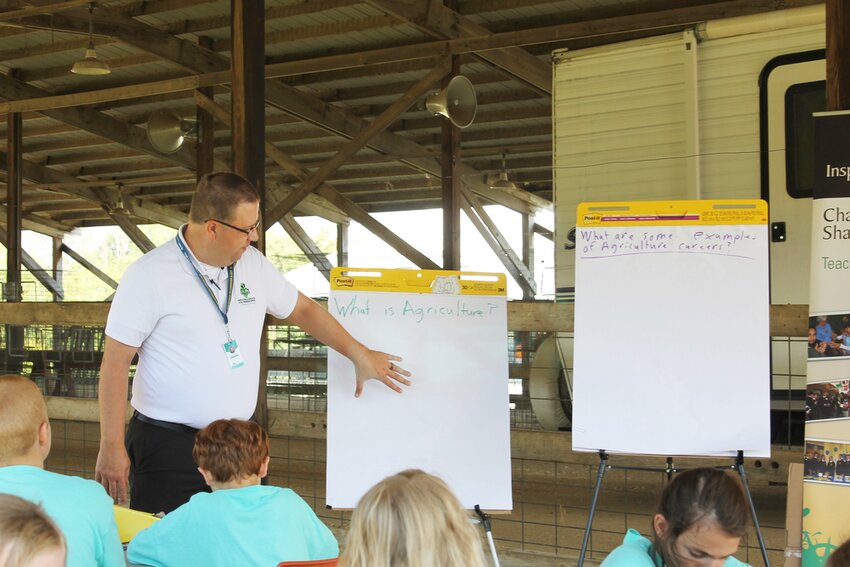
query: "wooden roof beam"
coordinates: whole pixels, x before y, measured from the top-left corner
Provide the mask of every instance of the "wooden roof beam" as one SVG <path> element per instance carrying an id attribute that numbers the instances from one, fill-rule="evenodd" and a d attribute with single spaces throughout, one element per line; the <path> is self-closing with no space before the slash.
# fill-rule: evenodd
<path id="1" fill-rule="evenodd" d="M 438 269 L 437 265 L 372 217 L 364 210 L 338 192 L 322 180 L 314 192 L 340 209 L 372 232 L 401 254 L 419 266 L 425 268 Z M 300 180 L 310 179 L 310 173 L 298 162 L 268 142 L 266 148 L 267 153 L 283 168 Z M 215 116 L 219 120 L 227 123 L 230 117 L 227 111 L 200 93 L 196 93 L 196 99 L 200 106 Z M 272 213 L 268 212 L 267 219 L 270 224 L 277 222 Z M 270 198 L 269 208 L 273 211 L 279 208 L 279 204 L 272 203 Z"/>
<path id="2" fill-rule="evenodd" d="M 61 243 L 60 250 L 67 255 L 80 264 L 90 272 L 113 289 L 117 289 L 118 283 L 97 267 L 71 248 L 66 243 Z"/>
<path id="3" fill-rule="evenodd" d="M 151 251 L 156 247 L 153 243 L 135 223 L 130 219 L 128 215 L 113 213 L 111 207 L 105 206 L 102 208 L 139 249 L 144 253 Z"/>
<path id="4" fill-rule="evenodd" d="M 326 280 L 330 281 L 330 272 L 333 267 L 327 258 L 325 254 L 297 222 L 292 214 L 287 213 L 280 221 L 281 225 L 290 237 L 325 278 Z"/>
<path id="5" fill-rule="evenodd" d="M 26 160 L 22 160 L 22 173 L 24 178 L 36 184 L 41 188 L 79 197 L 92 202 L 100 206 L 115 206 L 109 196 L 104 193 L 99 193 L 97 188 L 88 187 L 76 177 L 35 164 Z M 125 206 L 129 203 L 135 215 L 160 224 L 176 227 L 185 222 L 185 216 L 166 207 L 152 203 L 141 203 L 141 201 L 126 199 Z M 6 153 L 0 151 L 0 171 L 5 171 Z"/>
<path id="6" fill-rule="evenodd" d="M 525 293 L 532 297 L 536 295 L 536 283 L 532 273 L 513 250 L 496 225 L 486 212 L 477 197 L 465 189 L 462 189 L 463 198 L 461 206 L 467 216 L 503 263 L 506 269 L 521 287 Z"/>
<path id="7" fill-rule="evenodd" d="M 492 35 L 485 27 L 475 23 L 445 6 L 441 0 L 366 0 L 368 4 L 392 14 L 434 36 L 450 38 L 477 37 Z M 475 53 L 478 57 L 494 65 L 546 95 L 551 95 L 552 83 L 552 70 L 551 65 L 535 57 L 520 47 L 508 47 Z"/>
<path id="8" fill-rule="evenodd" d="M 228 60 L 189 41 L 169 36 L 167 41 L 159 43 L 155 39 L 166 34 L 111 9 L 105 9 L 108 19 L 115 24 L 120 23 L 125 32 L 120 39 L 141 49 L 151 52 L 196 72 L 206 73 L 221 72 L 230 68 Z M 287 112 L 327 129 L 333 130 L 352 139 L 368 127 L 368 123 L 354 118 L 340 109 L 277 81 L 269 81 L 266 86 L 266 100 Z M 385 153 L 392 153 L 400 148 L 408 148 L 410 155 L 414 155 L 414 150 L 420 150 L 425 156 L 431 154 L 403 137 L 382 132 L 369 140 L 369 145 Z M 518 201 L 522 211 L 530 209 L 531 203 L 523 203 L 520 195 L 501 195 L 483 184 L 471 181 L 473 190 L 489 194 L 494 198 L 501 198 L 504 205 L 517 209 Z M 438 177 L 441 173 L 440 165 L 432 156 L 402 160 L 419 169 L 427 166 L 430 173 Z"/>
<path id="9" fill-rule="evenodd" d="M 24 266 L 33 276 L 41 284 L 49 291 L 61 300 L 64 296 L 64 291 L 61 285 L 55 279 L 48 275 L 48 271 L 43 269 L 32 256 L 25 251 L 21 249 L 21 262 Z M 8 248 L 8 236 L 5 228 L 0 230 L 0 242 L 4 247 Z"/>
<path id="10" fill-rule="evenodd" d="M 449 62 L 445 60 L 411 87 L 408 91 L 367 126 L 361 130 L 332 157 L 305 179 L 294 193 L 268 213 L 270 221 L 275 221 L 287 213 L 302 199 L 320 185 L 352 156 L 361 149 L 375 137 L 386 129 L 401 113 L 405 111 L 447 74 L 451 69 Z"/>
<path id="11" fill-rule="evenodd" d="M 22 218 L 22 225 L 25 230 L 29 230 L 50 236 L 62 236 L 73 229 L 73 226 L 61 223 L 38 215 L 30 214 L 24 214 Z M 0 220 L 5 227 L 5 222 L 7 211 L 6 205 L 0 205 Z"/>
<path id="12" fill-rule="evenodd" d="M 157 151 L 151 146 L 143 129 L 138 127 L 129 125 L 107 115 L 84 107 L 57 108 L 49 105 L 38 110 L 46 116 L 88 132 L 101 136 L 142 152 L 174 162 L 192 169 L 195 167 L 195 154 L 187 146 L 172 154 L 164 155 Z M 50 97 L 49 93 L 33 86 L 0 74 L 0 98 L 12 101 L 20 101 L 24 99 Z M 11 103 L 0 103 L 0 107 Z"/>
<path id="13" fill-rule="evenodd" d="M 280 167 L 297 175 L 302 175 L 304 172 L 300 164 L 274 145 L 267 137 L 265 147 L 265 153 Z M 219 122 L 229 126 L 232 120 L 230 112 L 199 91 L 195 91 L 195 99 L 197 106 L 209 113 Z M 343 217 L 335 220 L 324 214 L 317 215 L 332 221 L 348 224 L 348 220 L 343 213 L 325 201 L 312 195 L 307 196 L 311 198 L 306 202 L 302 200 L 298 206 L 310 210 L 314 213 L 322 212 L 322 210 L 334 213 L 334 216 Z M 278 184 L 266 182 L 267 198 L 274 201 L 274 205 L 266 207 L 270 209 L 279 202 L 287 198 L 294 190 L 289 187 L 285 188 Z M 267 218 L 266 222 L 271 226 L 278 221 Z"/>

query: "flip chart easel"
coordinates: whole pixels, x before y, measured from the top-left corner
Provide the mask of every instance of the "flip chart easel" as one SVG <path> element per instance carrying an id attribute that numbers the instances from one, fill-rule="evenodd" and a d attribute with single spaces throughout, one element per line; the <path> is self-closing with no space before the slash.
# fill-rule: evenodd
<path id="1" fill-rule="evenodd" d="M 686 471 L 673 466 L 673 457 L 667 457 L 665 469 L 647 467 L 621 466 L 608 465 L 608 453 L 601 450 L 599 454 L 600 461 L 597 473 L 597 479 L 592 498 L 578 562 L 578 566 L 582 567 L 584 561 L 598 498 L 605 472 L 612 470 L 625 470 L 666 473 L 669 481 L 674 473 Z M 751 517 L 757 537 L 765 567 L 770 567 L 768 555 L 749 487 L 744 466 L 744 458 L 743 451 L 738 451 L 737 455 L 733 464 L 725 467 L 715 467 L 722 469 L 732 469 L 739 475 L 746 496 Z"/>
<path id="2" fill-rule="evenodd" d="M 576 251 L 576 279 L 573 450 L 600 452 L 600 465 L 579 562 L 583 562 L 598 495 L 610 453 L 667 456 L 667 469 L 653 469 L 672 475 L 672 455 L 729 456 L 736 458 L 734 467 L 747 487 L 742 456 L 770 456 L 769 409 L 770 368 L 767 205 L 762 201 L 723 201 L 683 201 L 584 203 L 578 207 Z M 748 488 L 747 495 L 766 565 L 767 558 Z M 626 400 L 616 407 L 616 420 L 610 419 L 612 408 L 599 402 Z"/>
<path id="3" fill-rule="evenodd" d="M 411 372 L 412 385 L 399 395 L 375 379 L 367 381 L 361 398 L 354 398 L 354 367 L 348 359 L 331 350 L 328 355 L 327 504 L 334 508 L 354 508 L 362 495 L 379 480 L 408 468 L 419 468 L 445 479 L 466 509 L 507 510 L 512 509 L 508 382 L 506 277 L 502 274 L 443 271 L 334 268 L 332 272 L 328 310 L 356 339 L 372 348 L 403 357 L 397 364 Z"/>

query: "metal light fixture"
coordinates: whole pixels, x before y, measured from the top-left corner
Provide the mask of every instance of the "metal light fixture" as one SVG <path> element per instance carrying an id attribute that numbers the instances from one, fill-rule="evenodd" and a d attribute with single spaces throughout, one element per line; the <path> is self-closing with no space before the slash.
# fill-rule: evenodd
<path id="1" fill-rule="evenodd" d="M 131 212 L 125 207 L 123 197 L 123 184 L 119 183 L 117 186 L 117 199 L 114 206 L 111 210 L 111 214 L 116 214 L 128 216 Z"/>
<path id="2" fill-rule="evenodd" d="M 94 8 L 94 2 L 89 3 L 89 42 L 88 47 L 85 52 L 85 57 L 81 60 L 75 62 L 71 69 L 71 72 L 80 75 L 92 76 L 99 75 L 105 75 L 111 73 L 111 69 L 105 61 L 98 60 L 93 41 L 93 23 L 92 16 Z"/>
<path id="3" fill-rule="evenodd" d="M 177 112 L 167 109 L 160 109 L 153 112 L 149 117 L 146 128 L 148 140 L 157 151 L 167 154 L 174 153 L 181 148 L 186 138 L 197 138 L 197 124 L 195 118 L 182 118 Z"/>
<path id="4" fill-rule="evenodd" d="M 505 155 L 503 152 L 502 159 L 502 169 L 497 180 L 490 182 L 490 188 L 494 189 L 513 190 L 519 189 L 514 183 L 508 179 L 508 174 L 506 168 Z"/>

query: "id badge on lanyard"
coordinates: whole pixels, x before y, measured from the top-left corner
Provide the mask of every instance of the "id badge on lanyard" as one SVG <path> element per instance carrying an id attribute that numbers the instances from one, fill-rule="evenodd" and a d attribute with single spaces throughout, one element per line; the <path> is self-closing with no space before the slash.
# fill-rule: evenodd
<path id="1" fill-rule="evenodd" d="M 245 362 L 241 354 L 237 341 L 230 337 L 229 329 L 227 326 L 226 329 L 227 341 L 223 344 L 223 348 L 226 354 L 231 370 L 234 370 L 243 366 L 244 366 Z"/>
<path id="2" fill-rule="evenodd" d="M 227 267 L 228 278 L 226 290 L 227 295 L 224 310 L 220 306 L 218 300 L 213 292 L 192 260 L 185 245 L 179 235 L 175 238 L 179 248 L 195 272 L 195 273 L 211 300 L 214 306 L 222 318 L 225 329 L 226 340 L 222 346 L 231 370 L 237 369 L 245 365 L 244 359 L 240 351 L 237 341 L 232 338 L 230 334 L 228 313 L 231 301 L 233 287 L 234 263 Z"/>

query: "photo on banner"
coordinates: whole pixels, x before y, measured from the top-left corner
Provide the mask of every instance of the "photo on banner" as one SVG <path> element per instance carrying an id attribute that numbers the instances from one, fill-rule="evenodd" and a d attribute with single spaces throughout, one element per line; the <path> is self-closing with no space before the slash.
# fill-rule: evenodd
<path id="1" fill-rule="evenodd" d="M 830 440 L 807 439 L 805 448 L 804 469 L 804 481 L 835 484 L 850 487 L 850 443 L 839 442 Z"/>
<path id="2" fill-rule="evenodd" d="M 850 145 L 850 112 L 830 112 L 814 114 L 814 164 L 810 284 L 805 445 L 804 460 L 803 567 L 822 566 L 835 548 L 850 537 L 850 485 L 845 480 L 849 474 L 850 432 L 848 385 L 850 378 L 850 294 L 845 293 L 850 287 L 850 163 L 846 150 Z"/>
<path id="3" fill-rule="evenodd" d="M 838 356 L 850 356 L 850 313 L 839 313 L 837 314 L 822 314 L 809 317 L 808 336 L 808 358 L 813 359 Z"/>
<path id="4" fill-rule="evenodd" d="M 850 380 L 840 380 L 836 381 L 812 383 L 807 385 L 806 396 L 806 421 L 835 420 L 843 420 L 848 419 L 850 411 Z"/>

